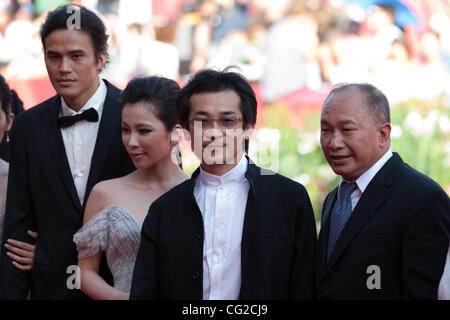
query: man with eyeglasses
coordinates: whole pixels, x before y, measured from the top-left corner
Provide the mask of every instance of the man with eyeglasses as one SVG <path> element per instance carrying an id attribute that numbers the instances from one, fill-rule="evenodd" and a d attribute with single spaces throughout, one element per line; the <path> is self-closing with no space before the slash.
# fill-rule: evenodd
<path id="1" fill-rule="evenodd" d="M 177 103 L 180 124 L 188 131 L 195 154 L 201 159 L 201 166 L 193 173 L 192 178 L 172 189 L 153 203 L 142 228 L 141 243 L 136 261 L 130 299 L 232 300 L 241 299 L 312 299 L 314 295 L 314 258 L 316 242 L 316 232 L 313 212 L 307 192 L 302 185 L 278 174 L 257 167 L 244 153 L 248 150 L 248 141 L 256 122 L 256 100 L 253 90 L 241 75 L 226 69 L 222 71 L 205 70 L 196 74 L 181 91 Z"/>

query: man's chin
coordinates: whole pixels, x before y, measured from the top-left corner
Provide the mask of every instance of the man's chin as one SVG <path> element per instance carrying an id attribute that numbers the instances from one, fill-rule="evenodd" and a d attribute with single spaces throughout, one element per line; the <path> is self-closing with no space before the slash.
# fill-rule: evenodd
<path id="1" fill-rule="evenodd" d="M 342 166 L 331 166 L 332 169 L 336 175 L 343 176 L 347 174 L 348 172 L 348 170 L 344 170 L 346 169 Z"/>
<path id="2" fill-rule="evenodd" d="M 203 156 L 202 161 L 203 164 L 212 165 L 236 165 L 240 159 L 236 160 L 237 159 L 233 156 L 227 157 L 229 158 L 222 156 L 217 156 L 211 155 L 213 156 L 207 157 Z"/>
<path id="3" fill-rule="evenodd" d="M 214 166 L 227 164 L 226 159 L 219 158 L 205 157 L 202 160 L 202 164 L 210 165 L 214 165 Z"/>
<path id="4" fill-rule="evenodd" d="M 338 169 L 332 168 L 335 173 L 336 174 L 340 176 L 346 181 L 355 181 L 359 175 L 354 172 L 356 171 L 347 169 L 339 168 Z"/>
<path id="5" fill-rule="evenodd" d="M 64 98 L 71 99 L 75 98 L 77 95 L 78 94 L 74 92 L 74 88 L 70 87 L 62 87 L 58 86 L 60 87 L 55 87 L 55 90 L 57 94 L 64 97 Z"/>

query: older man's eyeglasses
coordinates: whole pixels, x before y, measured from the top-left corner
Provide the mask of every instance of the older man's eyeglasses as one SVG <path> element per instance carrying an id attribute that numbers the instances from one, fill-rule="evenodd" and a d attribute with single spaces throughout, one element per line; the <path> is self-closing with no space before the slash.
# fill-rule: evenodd
<path id="1" fill-rule="evenodd" d="M 189 125 L 191 125 L 195 127 L 198 126 L 204 129 L 208 129 L 213 127 L 214 126 L 214 122 L 216 122 L 218 127 L 222 129 L 234 129 L 241 121 L 242 123 L 242 119 L 237 117 L 221 117 L 219 118 L 204 118 L 192 119 L 187 121 Z"/>

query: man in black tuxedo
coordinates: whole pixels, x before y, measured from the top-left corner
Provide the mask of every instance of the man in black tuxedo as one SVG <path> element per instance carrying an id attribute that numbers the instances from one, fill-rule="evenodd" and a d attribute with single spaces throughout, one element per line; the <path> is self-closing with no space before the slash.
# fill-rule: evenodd
<path id="1" fill-rule="evenodd" d="M 4 241 L 11 238 L 30 242 L 31 238 L 26 238 L 26 230 L 34 230 L 38 233 L 33 270 L 29 272 L 20 271 L 15 268 L 6 254 L 6 250 L 2 250 L 0 277 L 0 299 L 25 299 L 30 289 L 32 299 L 70 299 L 87 298 L 77 287 L 75 272 L 77 261 L 77 250 L 72 238 L 74 233 L 82 226 L 84 204 L 93 186 L 99 181 L 125 175 L 134 169 L 121 140 L 121 111 L 119 105 L 120 91 L 109 83 L 100 79 L 99 74 L 107 59 L 107 37 L 104 24 L 96 14 L 82 7 L 60 7 L 49 13 L 41 29 L 41 37 L 45 53 L 45 59 L 48 75 L 58 95 L 17 116 L 11 138 L 12 145 L 4 233 Z"/>
<path id="2" fill-rule="evenodd" d="M 136 261 L 130 295 L 131 299 L 185 299 L 224 300 L 247 299 L 312 299 L 314 295 L 314 260 L 316 241 L 315 221 L 308 194 L 302 185 L 287 178 L 256 166 L 244 153 L 248 146 L 248 140 L 256 121 L 256 99 L 253 91 L 244 78 L 234 72 L 207 70 L 197 73 L 180 92 L 177 103 L 179 119 L 187 137 L 191 137 L 193 149 L 201 161 L 201 166 L 193 173 L 192 178 L 170 190 L 152 204 L 142 227 L 141 242 Z"/>
<path id="3" fill-rule="evenodd" d="M 390 151 L 390 114 L 388 100 L 378 89 L 368 84 L 344 84 L 332 90 L 324 103 L 321 118 L 321 145 L 326 159 L 335 173 L 341 176 L 340 185 L 327 196 L 324 204 L 317 253 L 317 291 L 319 299 L 436 299 L 439 281 L 442 273 L 449 242 L 449 198 L 437 183 L 404 163 L 399 155 Z"/>

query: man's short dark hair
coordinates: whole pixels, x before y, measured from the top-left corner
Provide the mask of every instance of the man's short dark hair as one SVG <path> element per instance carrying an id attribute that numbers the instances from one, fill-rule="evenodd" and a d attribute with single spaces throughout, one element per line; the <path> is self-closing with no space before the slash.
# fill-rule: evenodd
<path id="1" fill-rule="evenodd" d="M 370 84 L 366 83 L 345 83 L 343 84 L 339 84 L 331 90 L 329 94 L 325 100 L 324 105 L 326 104 L 329 98 L 333 95 L 344 91 L 352 88 L 356 88 L 360 90 L 360 92 L 364 93 L 366 98 L 365 105 L 364 105 L 371 114 L 375 124 L 379 124 L 390 123 L 390 109 L 388 100 L 384 94 L 378 89 L 374 86 Z"/>
<path id="2" fill-rule="evenodd" d="M 45 50 L 45 40 L 49 34 L 56 30 L 62 30 L 69 29 L 68 22 L 74 14 L 74 10 L 79 10 L 80 31 L 87 33 L 90 37 L 94 50 L 94 55 L 97 60 L 100 53 L 104 51 L 108 58 L 108 43 L 107 45 L 108 36 L 106 32 L 106 28 L 102 20 L 97 14 L 90 10 L 78 5 L 66 5 L 49 12 L 44 23 L 41 27 L 40 33 L 41 39 L 44 48 Z"/>
<path id="3" fill-rule="evenodd" d="M 177 100 L 177 108 L 181 126 L 186 127 L 191 108 L 191 96 L 195 94 L 212 92 L 210 93 L 214 93 L 226 90 L 233 90 L 240 98 L 240 103 L 239 108 L 243 115 L 243 121 L 244 129 L 248 124 L 255 125 L 257 113 L 257 103 L 254 91 L 243 76 L 241 74 L 231 71 L 229 67 L 221 71 L 219 71 L 208 69 L 197 72 L 181 90 Z"/>
<path id="4" fill-rule="evenodd" d="M 255 126 L 257 114 L 257 103 L 254 91 L 244 77 L 240 74 L 236 72 L 230 71 L 230 67 L 221 71 L 217 71 L 212 69 L 208 69 L 197 72 L 188 82 L 178 95 L 177 104 L 178 117 L 181 125 L 186 128 L 191 108 L 191 96 L 195 94 L 204 93 L 214 93 L 226 90 L 233 90 L 240 98 L 239 108 L 243 115 L 243 127 L 245 129 L 249 125 Z M 245 144 L 245 151 L 248 152 L 248 142 L 246 139 Z"/>

